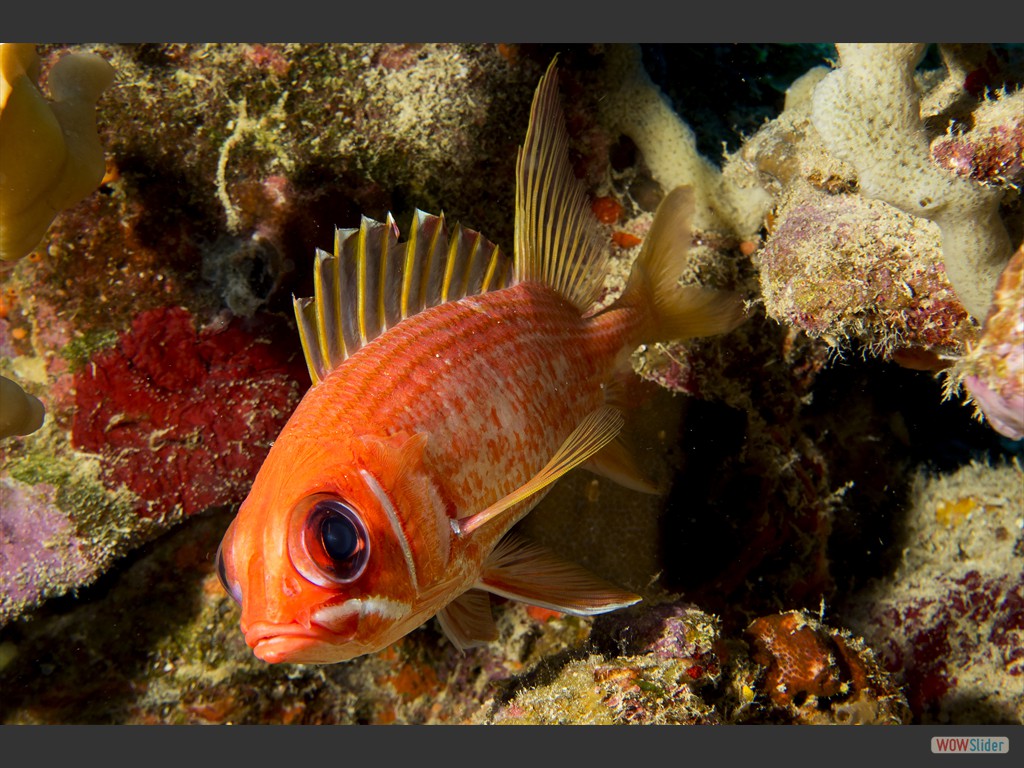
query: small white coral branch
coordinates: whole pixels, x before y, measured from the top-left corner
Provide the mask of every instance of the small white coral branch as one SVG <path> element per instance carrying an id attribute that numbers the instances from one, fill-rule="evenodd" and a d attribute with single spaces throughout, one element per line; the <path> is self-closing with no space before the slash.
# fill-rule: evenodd
<path id="1" fill-rule="evenodd" d="M 238 106 L 238 112 L 234 120 L 232 132 L 221 147 L 218 159 L 216 180 L 217 196 L 225 210 L 227 229 L 232 232 L 238 232 L 240 223 L 238 210 L 231 199 L 227 187 L 227 168 L 231 152 L 242 140 L 251 135 L 260 138 L 267 129 L 271 120 L 279 120 L 283 117 L 285 103 L 289 93 L 285 91 L 273 108 L 257 120 L 248 116 L 246 98 L 242 99 Z M 278 161 L 290 168 L 291 164 L 285 152 L 272 141 L 268 141 L 276 152 Z"/>
<path id="2" fill-rule="evenodd" d="M 638 46 L 613 46 L 608 53 L 606 64 L 611 92 L 605 101 L 605 119 L 609 126 L 629 136 L 641 151 L 647 165 L 664 190 L 669 190 L 684 185 L 694 188 L 696 206 L 693 222 L 695 227 L 703 230 L 714 229 L 736 233 L 742 237 L 751 237 L 757 232 L 771 203 L 770 196 L 762 189 L 751 184 L 725 183 L 721 171 L 710 161 L 698 152 L 694 132 L 675 112 L 662 93 L 645 72 Z"/>

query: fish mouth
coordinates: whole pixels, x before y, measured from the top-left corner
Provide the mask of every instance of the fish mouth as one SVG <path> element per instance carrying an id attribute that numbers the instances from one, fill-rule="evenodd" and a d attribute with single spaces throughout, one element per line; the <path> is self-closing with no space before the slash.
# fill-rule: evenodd
<path id="1" fill-rule="evenodd" d="M 329 663 L 340 660 L 345 657 L 344 651 L 339 646 L 346 643 L 350 638 L 331 631 L 314 623 L 307 627 L 297 623 L 278 624 L 269 622 L 255 622 L 245 632 L 245 640 L 257 658 L 269 663 L 291 662 L 296 663 Z"/>

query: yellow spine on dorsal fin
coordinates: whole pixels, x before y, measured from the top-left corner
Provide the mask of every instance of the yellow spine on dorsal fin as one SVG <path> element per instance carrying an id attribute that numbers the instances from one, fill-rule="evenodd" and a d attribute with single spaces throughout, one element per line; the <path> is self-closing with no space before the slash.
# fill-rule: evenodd
<path id="1" fill-rule="evenodd" d="M 559 99 L 556 58 L 550 64 L 535 93 L 525 142 L 518 152 L 514 252 L 516 282 L 535 281 L 547 284 L 583 312 L 596 301 L 604 281 L 608 252 L 582 186 L 573 176 L 567 155 L 568 136 Z"/>
<path id="2" fill-rule="evenodd" d="M 358 229 L 336 229 L 334 254 L 318 250 L 314 270 L 314 299 L 292 299 L 306 363 L 315 386 L 346 358 L 406 317 L 441 303 L 508 286 L 509 266 L 497 246 L 475 231 L 457 225 L 450 238 L 443 218 L 415 211 L 408 242 L 398 242 L 399 231 L 390 213 L 385 224 L 363 217 Z"/>
<path id="3" fill-rule="evenodd" d="M 457 264 L 457 258 L 462 232 L 461 226 L 456 223 L 454 234 L 450 241 L 445 257 L 445 266 L 440 291 L 440 304 L 449 301 L 452 293 L 452 284 L 455 277 L 455 271 Z"/>
<path id="4" fill-rule="evenodd" d="M 399 254 L 392 254 L 399 234 L 396 222 L 389 211 L 386 217 L 385 227 L 389 233 L 389 237 L 382 239 L 380 243 L 378 273 L 376 277 L 377 282 L 376 299 L 376 322 L 381 334 L 390 326 L 388 308 L 389 300 L 393 302 L 394 291 L 394 281 L 391 276 L 398 270 L 390 262 Z"/>
<path id="5" fill-rule="evenodd" d="M 300 337 L 301 345 L 313 387 L 317 385 L 329 373 L 330 369 L 323 358 L 319 344 L 319 337 L 317 326 L 315 302 L 313 298 L 298 298 L 293 296 L 293 305 Z"/>
<path id="6" fill-rule="evenodd" d="M 321 353 L 325 361 L 345 358 L 346 346 L 343 334 L 343 324 L 341 314 L 341 262 L 338 256 L 339 234 L 336 231 L 334 255 L 318 250 L 314 280 L 316 313 L 319 323 Z"/>
<path id="7" fill-rule="evenodd" d="M 438 238 L 446 236 L 444 214 L 433 216 L 417 209 L 413 217 L 409 237 L 405 245 L 403 268 L 400 317 L 406 317 L 416 314 L 424 308 L 424 298 L 427 290 L 426 283 L 437 248 Z"/>
<path id="8" fill-rule="evenodd" d="M 356 295 L 357 303 L 357 309 L 356 316 L 359 330 L 360 346 L 365 344 L 368 340 L 366 320 L 367 288 L 367 238 L 369 225 L 374 222 L 366 217 L 362 216 L 358 236 L 356 240 L 355 250 L 357 283 Z"/>

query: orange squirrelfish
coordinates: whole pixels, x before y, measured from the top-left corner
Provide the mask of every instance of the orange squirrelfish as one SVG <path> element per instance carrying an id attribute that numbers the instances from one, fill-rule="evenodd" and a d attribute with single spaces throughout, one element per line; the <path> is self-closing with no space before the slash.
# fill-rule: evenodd
<path id="1" fill-rule="evenodd" d="M 317 252 L 314 299 L 296 300 L 296 314 L 313 384 L 278 437 L 221 545 L 216 566 L 226 589 L 242 606 L 241 628 L 256 656 L 268 662 L 332 663 L 383 649 L 435 615 L 454 645 L 465 649 L 497 638 L 488 592 L 572 614 L 589 615 L 617 609 L 640 599 L 510 531 L 561 475 L 580 464 L 639 490 L 650 490 L 617 437 L 624 421 L 615 396 L 632 350 L 641 343 L 730 331 L 742 318 L 741 300 L 732 293 L 676 285 L 687 257 L 693 196 L 688 188 L 675 189 L 662 202 L 622 296 L 606 309 L 590 312 L 605 279 L 607 251 L 584 192 L 571 173 L 554 61 L 535 93 L 525 143 L 518 154 L 513 273 L 495 246 L 473 231 L 457 227 L 449 234 L 442 218 L 416 212 L 407 243 L 399 243 L 396 225 L 363 219 L 359 230 L 338 230 L 333 254 Z"/>

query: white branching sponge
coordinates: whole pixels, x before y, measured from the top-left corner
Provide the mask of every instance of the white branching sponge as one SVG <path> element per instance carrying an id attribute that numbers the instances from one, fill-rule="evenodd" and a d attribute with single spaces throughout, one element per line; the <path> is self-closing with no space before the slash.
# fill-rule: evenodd
<path id="1" fill-rule="evenodd" d="M 1000 191 L 968 179 L 954 177 L 931 161 L 928 137 L 922 120 L 920 96 L 913 73 L 926 48 L 920 44 L 839 44 L 840 66 L 818 84 L 813 94 L 812 121 L 828 150 L 857 170 L 861 193 L 937 223 L 941 232 L 943 259 L 948 277 L 963 305 L 979 321 L 986 318 L 996 282 L 1013 249 L 999 215 Z"/>

